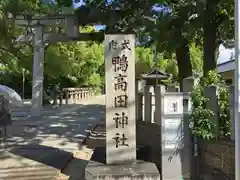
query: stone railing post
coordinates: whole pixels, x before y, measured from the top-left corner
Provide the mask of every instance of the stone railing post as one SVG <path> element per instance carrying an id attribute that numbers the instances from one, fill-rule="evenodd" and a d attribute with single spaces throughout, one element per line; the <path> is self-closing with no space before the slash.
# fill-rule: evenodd
<path id="1" fill-rule="evenodd" d="M 149 85 L 145 85 L 144 90 L 144 121 L 149 122 L 151 122 L 152 110 L 152 93 L 150 91 L 150 87 Z"/>
<path id="2" fill-rule="evenodd" d="M 193 149 L 195 145 L 193 144 L 196 142 L 192 141 L 192 138 L 189 126 L 189 121 L 190 115 L 189 117 L 190 103 L 191 105 L 190 98 L 190 94 L 192 91 L 194 87 L 195 82 L 196 82 L 194 78 L 190 77 L 189 78 L 183 79 L 183 122 L 182 126 L 183 128 L 182 147 L 182 155 L 181 153 L 182 158 L 181 158 L 183 163 L 182 164 L 183 179 L 196 179 L 197 171 L 197 163 L 196 159 L 192 158 L 194 157 Z"/>
<path id="3" fill-rule="evenodd" d="M 88 87 L 87 89 L 87 99 L 91 98 L 90 97 L 90 92 L 89 94 L 90 89 Z"/>
<path id="4" fill-rule="evenodd" d="M 234 111 L 235 111 L 234 104 L 234 86 L 230 86 L 229 89 L 229 105 L 230 115 L 231 131 L 231 138 L 234 142 L 235 138 L 235 126 Z"/>
<path id="5" fill-rule="evenodd" d="M 82 91 L 82 100 L 86 99 L 85 98 L 85 93 L 83 87 L 81 91 Z"/>
<path id="6" fill-rule="evenodd" d="M 87 92 L 87 88 L 84 88 L 85 99 L 86 101 L 88 97 Z"/>
<path id="7" fill-rule="evenodd" d="M 88 90 L 89 98 L 92 98 L 91 89 L 90 87 Z"/>
<path id="8" fill-rule="evenodd" d="M 77 97 L 77 102 L 79 102 L 80 97 L 80 93 L 78 92 L 80 92 L 78 87 L 77 91 L 77 95 L 76 99 Z"/>
<path id="9" fill-rule="evenodd" d="M 73 103 L 76 103 L 76 90 L 74 88 L 72 91 L 72 99 Z"/>
<path id="10" fill-rule="evenodd" d="M 136 111 L 137 109 L 136 114 L 136 120 L 141 121 L 143 120 L 143 93 L 139 93 L 137 94 L 136 103 L 137 101 L 136 106 Z"/>
<path id="11" fill-rule="evenodd" d="M 82 90 L 83 89 L 79 88 L 79 101 L 83 100 L 82 99 Z"/>
<path id="12" fill-rule="evenodd" d="M 79 91 L 80 93 L 80 100 L 84 99 L 83 98 L 83 92 L 81 87 Z"/>
<path id="13" fill-rule="evenodd" d="M 79 99 L 81 102 L 82 98 L 82 88 L 79 88 Z"/>
<path id="14" fill-rule="evenodd" d="M 219 135 L 219 117 L 218 104 L 217 91 L 217 87 L 213 85 L 209 86 L 204 90 L 204 97 L 208 99 L 206 103 L 206 107 L 211 110 L 214 114 L 215 115 L 212 115 L 208 118 L 212 121 L 210 122 L 213 122 L 214 126 L 213 132 L 216 136 L 217 138 Z"/>
<path id="15" fill-rule="evenodd" d="M 84 88 L 85 95 L 85 99 L 87 99 L 87 90 L 88 89 Z"/>
<path id="16" fill-rule="evenodd" d="M 157 87 L 156 85 L 154 89 L 155 97 L 155 108 L 154 119 L 155 123 L 161 127 L 162 125 L 162 119 L 163 105 L 162 96 L 165 91 L 165 86 L 161 85 L 157 85 Z"/>
<path id="17" fill-rule="evenodd" d="M 73 88 L 70 89 L 71 99 L 71 104 L 75 103 L 74 102 L 74 97 L 75 97 Z"/>
<path id="18" fill-rule="evenodd" d="M 72 93 L 71 89 L 68 90 L 69 94 L 69 104 L 72 104 Z"/>
<path id="19" fill-rule="evenodd" d="M 59 94 L 59 105 L 62 106 L 63 96 L 63 94 L 62 90 Z"/>
<path id="20" fill-rule="evenodd" d="M 76 88 L 76 102 L 80 101 L 79 100 L 79 88 Z"/>
<path id="21" fill-rule="evenodd" d="M 88 88 L 88 96 L 89 100 L 91 97 L 91 90 L 92 89 Z"/>
<path id="22" fill-rule="evenodd" d="M 88 99 L 88 90 L 89 89 L 85 88 L 85 99 Z"/>
<path id="23" fill-rule="evenodd" d="M 65 91 L 65 104 L 69 104 L 69 92 L 67 88 Z"/>

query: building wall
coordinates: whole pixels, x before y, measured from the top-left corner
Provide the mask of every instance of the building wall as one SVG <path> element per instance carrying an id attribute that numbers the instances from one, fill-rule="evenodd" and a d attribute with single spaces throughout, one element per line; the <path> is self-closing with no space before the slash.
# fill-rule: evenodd
<path id="1" fill-rule="evenodd" d="M 228 84 L 233 84 L 234 82 L 234 70 L 233 70 L 231 71 L 230 71 L 219 73 Z"/>
<path id="2" fill-rule="evenodd" d="M 220 64 L 218 64 L 217 69 L 218 73 L 222 75 L 223 79 L 227 80 L 228 82 L 226 83 L 231 84 L 234 82 L 234 75 L 235 65 L 235 61 L 233 60 L 231 60 Z"/>

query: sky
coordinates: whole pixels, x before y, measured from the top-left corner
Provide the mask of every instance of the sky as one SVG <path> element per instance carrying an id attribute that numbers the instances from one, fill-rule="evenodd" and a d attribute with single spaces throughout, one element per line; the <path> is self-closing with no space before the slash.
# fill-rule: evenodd
<path id="1" fill-rule="evenodd" d="M 218 64 L 221 63 L 223 63 L 230 60 L 231 56 L 234 55 L 234 49 L 227 49 L 222 45 L 220 45 L 219 50 L 220 51 L 218 60 Z M 74 8 L 78 8 L 79 6 L 84 5 L 83 0 L 82 0 L 78 3 L 75 3 L 74 6 Z M 105 28 L 105 26 L 103 25 L 97 25 L 95 26 L 96 30 L 100 30 Z"/>
<path id="2" fill-rule="evenodd" d="M 232 56 L 234 57 L 235 52 L 234 48 L 232 49 L 227 49 L 222 45 L 220 45 L 219 50 L 220 54 L 219 52 L 218 64 L 221 63 L 222 63 L 226 62 L 230 60 Z"/>
<path id="3" fill-rule="evenodd" d="M 74 8 L 78 8 L 79 6 L 84 5 L 83 0 L 79 0 L 81 1 L 78 3 L 74 3 Z"/>

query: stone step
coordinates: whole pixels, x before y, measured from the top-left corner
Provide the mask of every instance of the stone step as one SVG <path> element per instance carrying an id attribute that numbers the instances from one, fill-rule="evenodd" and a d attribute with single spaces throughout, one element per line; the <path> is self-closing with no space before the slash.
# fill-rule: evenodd
<path id="1" fill-rule="evenodd" d="M 32 166 L 34 167 L 29 166 L 19 167 L 6 168 L 4 169 L 0 168 L 0 180 L 51 180 L 58 174 L 58 170 L 54 169 L 55 168 L 50 168 L 44 165 L 40 165 L 36 166 Z"/>

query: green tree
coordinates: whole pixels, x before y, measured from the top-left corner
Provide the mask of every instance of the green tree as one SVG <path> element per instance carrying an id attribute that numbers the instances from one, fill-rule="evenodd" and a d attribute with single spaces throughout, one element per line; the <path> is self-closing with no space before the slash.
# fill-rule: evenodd
<path id="1" fill-rule="evenodd" d="M 217 53 L 220 43 L 227 40 L 232 39 L 233 39 L 234 31 L 234 1 L 232 0 L 210 0 L 202 1 L 198 0 L 196 5 L 198 9 L 198 12 L 199 16 L 202 20 L 203 24 L 202 23 L 203 33 L 203 47 L 204 53 L 203 57 L 204 61 L 203 67 L 204 71 L 204 74 L 207 75 L 209 71 L 215 69 L 216 67 L 217 61 L 216 61 L 218 57 Z"/>
<path id="2" fill-rule="evenodd" d="M 99 87 L 102 82 L 104 74 L 103 67 L 104 69 L 103 60 L 103 46 L 94 42 L 80 42 L 58 43 L 50 45 L 46 48 L 44 68 L 44 85 L 46 89 L 49 84 L 53 84 L 56 82 L 60 82 L 65 86 L 92 86 Z M 53 14 L 61 11 L 61 7 L 63 4 L 50 3 L 50 1 L 43 3 L 38 0 L 32 0 L 28 1 L 0 1 L 0 30 L 1 34 L 0 39 L 1 44 L 0 47 L 0 59 L 1 67 L 4 71 L 4 76 L 1 76 L 1 80 L 6 84 L 22 87 L 13 83 L 16 78 L 17 77 L 21 83 L 22 68 L 26 69 L 26 73 L 29 84 L 29 90 L 31 90 L 32 68 L 32 47 L 25 44 L 17 44 L 11 40 L 18 36 L 28 29 L 21 28 L 14 24 L 14 21 L 10 21 L 7 19 L 9 12 L 13 17 L 18 13 L 43 14 Z M 93 26 L 80 27 L 80 32 L 93 32 L 94 30 Z"/>
<path id="3" fill-rule="evenodd" d="M 195 72 L 200 73 L 202 72 L 203 64 L 203 53 L 202 48 L 193 43 L 190 46 L 190 56 L 192 67 Z"/>
<path id="4" fill-rule="evenodd" d="M 141 74 L 146 73 L 153 67 L 153 59 L 154 55 L 153 51 L 149 48 L 139 47 L 137 47 L 135 51 L 136 55 L 135 54 L 136 58 L 135 56 L 136 62 L 136 71 L 135 73 L 137 78 L 139 78 Z"/>

